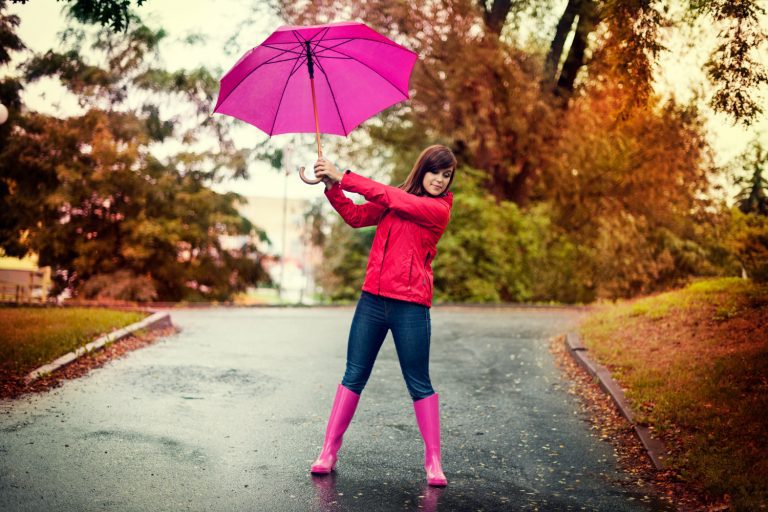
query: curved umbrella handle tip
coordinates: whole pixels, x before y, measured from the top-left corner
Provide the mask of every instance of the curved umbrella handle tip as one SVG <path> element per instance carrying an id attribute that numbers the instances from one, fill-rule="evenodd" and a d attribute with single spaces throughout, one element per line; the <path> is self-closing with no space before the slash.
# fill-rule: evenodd
<path id="1" fill-rule="evenodd" d="M 323 181 L 323 177 L 318 177 L 313 180 L 306 177 L 304 173 L 305 169 L 305 167 L 303 166 L 299 168 L 299 175 L 302 180 L 303 181 L 308 184 L 313 185 L 319 183 Z"/>

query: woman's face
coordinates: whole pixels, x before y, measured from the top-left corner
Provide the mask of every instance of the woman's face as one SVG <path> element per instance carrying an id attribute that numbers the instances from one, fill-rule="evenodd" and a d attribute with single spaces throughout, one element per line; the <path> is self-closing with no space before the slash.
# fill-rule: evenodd
<path id="1" fill-rule="evenodd" d="M 440 170 L 435 172 L 427 171 L 424 175 L 422 185 L 425 191 L 430 195 L 436 196 L 445 191 L 450 181 L 453 170 L 449 169 Z"/>

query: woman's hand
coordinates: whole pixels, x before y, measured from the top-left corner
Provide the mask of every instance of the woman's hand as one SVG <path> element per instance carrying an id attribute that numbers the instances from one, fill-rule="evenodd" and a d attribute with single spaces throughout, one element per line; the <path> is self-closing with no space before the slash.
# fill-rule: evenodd
<path id="1" fill-rule="evenodd" d="M 335 183 L 340 181 L 344 174 L 338 170 L 335 165 L 324 157 L 320 157 L 315 164 L 314 167 L 315 176 L 323 178 L 327 190 Z"/>

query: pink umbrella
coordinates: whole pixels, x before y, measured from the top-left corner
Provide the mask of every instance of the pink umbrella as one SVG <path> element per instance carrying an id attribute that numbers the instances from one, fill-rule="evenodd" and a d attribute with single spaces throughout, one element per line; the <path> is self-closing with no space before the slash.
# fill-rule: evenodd
<path id="1" fill-rule="evenodd" d="M 409 98 L 409 80 L 417 54 L 381 35 L 363 23 L 339 22 L 325 25 L 280 27 L 258 46 L 248 51 L 220 81 L 220 93 L 214 112 L 230 115 L 254 125 L 270 135 L 289 133 L 315 133 L 319 158 L 322 154 L 319 133 L 347 135 L 365 120 L 388 107 Z M 301 167 L 300 176 L 306 183 L 320 183 L 321 179 L 307 180 Z"/>

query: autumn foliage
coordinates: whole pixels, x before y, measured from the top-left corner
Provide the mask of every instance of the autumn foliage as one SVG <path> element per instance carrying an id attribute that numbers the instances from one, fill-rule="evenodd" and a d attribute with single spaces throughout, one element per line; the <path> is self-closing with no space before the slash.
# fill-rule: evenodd
<path id="1" fill-rule="evenodd" d="M 508 4 L 506 30 L 492 12 L 501 3 L 442 0 L 417 6 L 408 2 L 346 3 L 342 9 L 337 2 L 281 3 L 281 12 L 290 23 L 307 24 L 358 18 L 417 52 L 420 56 L 411 79 L 412 100 L 387 112 L 366 128 L 372 140 L 368 156 L 385 154 L 392 168 L 392 183 L 399 183 L 409 171 L 419 150 L 436 141 L 453 147 L 461 164 L 455 182 L 457 195 L 451 223 L 438 249 L 435 284 L 438 298 L 447 301 L 542 301 L 589 302 L 598 298 L 628 297 L 671 287 L 694 276 L 738 273 L 738 261 L 719 236 L 731 218 L 727 208 L 713 199 L 714 179 L 718 174 L 704 132 L 702 116 L 695 106 L 660 100 L 650 83 L 653 60 L 661 49 L 654 38 L 662 16 L 646 10 L 634 26 L 629 21 L 643 9 L 637 2 L 596 4 L 591 26 L 582 12 L 579 26 L 595 36 L 590 52 L 562 46 L 560 24 L 552 41 L 532 39 L 523 44 L 513 30 L 525 14 Z M 348 272 L 327 289 L 332 296 L 352 282 L 354 274 Z M 326 253 L 356 252 L 359 244 L 336 243 Z M 344 158 L 355 158 L 343 142 L 337 146 Z M 550 67 L 554 56 L 565 60 L 558 69 Z M 366 157 L 355 160 L 365 173 Z"/>

